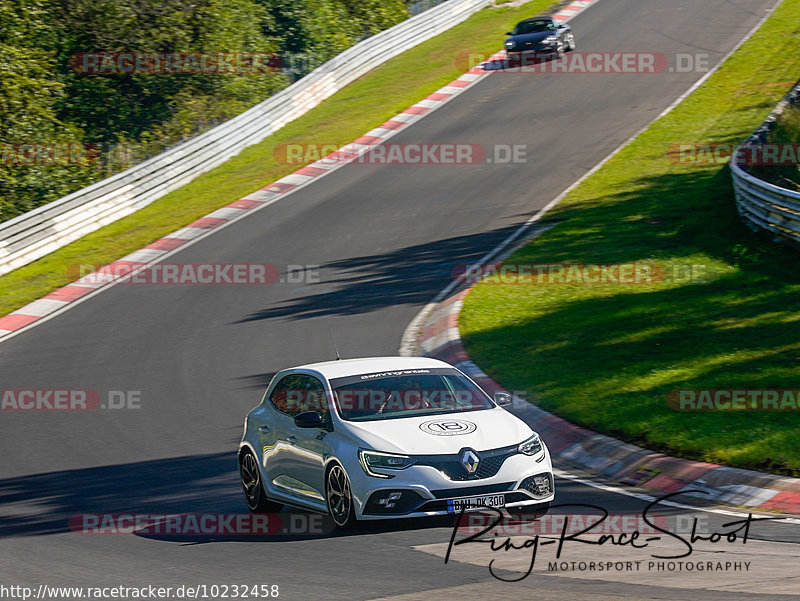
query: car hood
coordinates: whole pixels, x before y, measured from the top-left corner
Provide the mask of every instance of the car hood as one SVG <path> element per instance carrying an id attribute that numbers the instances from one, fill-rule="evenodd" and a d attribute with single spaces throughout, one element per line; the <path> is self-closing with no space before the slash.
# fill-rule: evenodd
<path id="1" fill-rule="evenodd" d="M 549 32 L 537 32 L 512 36 L 506 39 L 506 43 L 510 41 L 518 45 L 530 43 L 539 44 L 543 40 L 548 37 L 555 34 L 555 32 L 551 31 Z"/>
<path id="2" fill-rule="evenodd" d="M 517 444 L 531 436 L 533 431 L 522 421 L 503 408 L 494 409 L 452 414 L 380 420 L 365 422 L 344 422 L 350 434 L 359 439 L 359 444 L 372 450 L 415 455 L 426 454 L 454 454 L 466 446 L 481 451 Z M 452 422 L 460 423 L 456 428 Z"/>

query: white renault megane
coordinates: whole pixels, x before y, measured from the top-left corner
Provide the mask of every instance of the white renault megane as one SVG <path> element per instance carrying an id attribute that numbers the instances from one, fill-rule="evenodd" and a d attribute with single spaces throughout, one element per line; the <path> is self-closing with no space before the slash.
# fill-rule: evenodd
<path id="1" fill-rule="evenodd" d="M 389 357 L 342 360 L 311 364 L 281 371 L 273 377 L 260 404 L 248 413 L 239 450 L 240 473 L 249 510 L 260 513 L 279 511 L 284 504 L 330 513 L 337 526 L 346 527 L 358 520 L 439 515 L 494 507 L 517 513 L 543 514 L 555 496 L 550 456 L 544 442 L 525 423 L 501 407 L 511 403 L 511 395 L 499 393 L 492 399 L 463 372 L 441 361 L 428 358 Z"/>

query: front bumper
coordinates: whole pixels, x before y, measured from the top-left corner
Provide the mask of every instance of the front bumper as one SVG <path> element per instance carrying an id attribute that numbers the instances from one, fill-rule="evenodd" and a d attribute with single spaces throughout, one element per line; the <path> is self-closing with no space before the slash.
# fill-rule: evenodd
<path id="1" fill-rule="evenodd" d="M 505 507 L 521 507 L 551 502 L 555 497 L 554 481 L 549 454 L 545 447 L 543 456 L 535 457 L 519 454 L 507 458 L 494 476 L 473 480 L 454 480 L 435 467 L 427 465 L 414 465 L 404 470 L 395 471 L 392 479 L 369 477 L 358 464 L 356 469 L 348 469 L 356 514 L 359 520 L 367 520 L 448 515 L 448 500 L 498 494 L 505 494 Z M 481 511 L 480 507 L 466 511 Z"/>
<path id="2" fill-rule="evenodd" d="M 510 49 L 506 46 L 505 51 L 508 56 L 516 55 L 514 56 L 525 55 L 551 55 L 557 53 L 557 45 L 549 46 L 540 46 L 529 48 Z"/>

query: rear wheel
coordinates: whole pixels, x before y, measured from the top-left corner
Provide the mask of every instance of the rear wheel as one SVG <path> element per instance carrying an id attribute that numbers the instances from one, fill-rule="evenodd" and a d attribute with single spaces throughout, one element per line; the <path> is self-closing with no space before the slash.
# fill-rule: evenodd
<path id="1" fill-rule="evenodd" d="M 341 528 L 350 528 L 354 526 L 356 521 L 349 478 L 343 468 L 338 464 L 334 464 L 328 471 L 326 479 L 326 498 L 330 514 L 336 525 Z"/>
<path id="2" fill-rule="evenodd" d="M 257 461 L 252 452 L 248 450 L 241 454 L 239 463 L 241 480 L 246 502 L 251 512 L 256 513 L 271 513 L 278 512 L 282 509 L 283 505 L 268 499 L 265 494 L 261 479 L 260 472 Z"/>

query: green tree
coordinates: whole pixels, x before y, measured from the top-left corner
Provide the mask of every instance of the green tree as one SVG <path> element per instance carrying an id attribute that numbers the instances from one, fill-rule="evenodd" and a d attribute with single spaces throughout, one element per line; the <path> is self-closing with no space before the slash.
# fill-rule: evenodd
<path id="1" fill-rule="evenodd" d="M 209 53 L 274 52 L 278 47 L 262 33 L 261 24 L 270 20 L 266 10 L 250 0 L 164 0 L 158 3 L 129 0 L 60 0 L 53 3 L 53 25 L 59 31 L 58 71 L 66 87 L 66 95 L 58 107 L 61 117 L 81 125 L 91 140 L 110 145 L 122 137 L 137 140 L 146 132 L 157 130 L 166 137 L 165 144 L 173 143 L 215 122 L 228 118 L 266 98 L 287 84 L 279 73 L 126 73 L 90 75 L 75 70 L 69 60 L 82 52 L 187 53 Z"/>
<path id="2" fill-rule="evenodd" d="M 365 0 L 361 2 L 354 0 L 259 0 L 272 17 L 271 21 L 264 24 L 265 33 L 278 41 L 280 52 L 286 56 L 286 61 L 299 75 L 304 75 L 362 39 L 402 21 L 408 17 L 408 11 L 403 0 Z"/>
<path id="3" fill-rule="evenodd" d="M 280 70 L 174 73 L 136 71 L 87 73 L 82 56 L 106 53 L 174 54 L 258 53 L 264 56 L 277 52 L 301 58 L 303 74 L 364 38 L 408 17 L 403 0 L 159 0 L 0 0 L 0 140 L 5 160 L 0 160 L 0 221 L 50 201 L 110 174 L 131 166 L 248 109 L 289 84 Z M 78 149 L 83 142 L 100 148 L 102 160 L 78 164 L 19 164 L 20 146 L 40 148 L 71 144 Z"/>
<path id="4" fill-rule="evenodd" d="M 56 104 L 64 93 L 64 85 L 52 78 L 54 54 L 43 46 L 52 33 L 46 23 L 45 3 L 41 0 L 0 0 L 0 222 L 66 194 L 89 183 L 97 174 L 96 168 L 77 152 L 83 145 L 80 129 L 57 119 Z"/>

